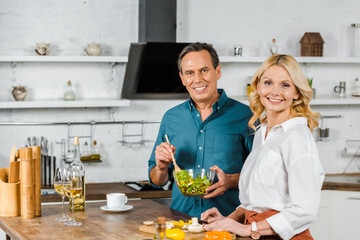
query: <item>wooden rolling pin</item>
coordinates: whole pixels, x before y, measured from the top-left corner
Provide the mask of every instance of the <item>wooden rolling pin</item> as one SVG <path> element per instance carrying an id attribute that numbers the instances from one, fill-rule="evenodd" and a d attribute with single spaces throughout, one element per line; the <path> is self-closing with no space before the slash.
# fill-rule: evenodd
<path id="1" fill-rule="evenodd" d="M 20 184 L 21 206 L 21 218 L 25 219 L 29 219 L 34 218 L 35 212 L 35 168 L 34 170 L 35 165 L 33 159 L 32 148 L 20 148 L 20 177 L 21 179 Z"/>

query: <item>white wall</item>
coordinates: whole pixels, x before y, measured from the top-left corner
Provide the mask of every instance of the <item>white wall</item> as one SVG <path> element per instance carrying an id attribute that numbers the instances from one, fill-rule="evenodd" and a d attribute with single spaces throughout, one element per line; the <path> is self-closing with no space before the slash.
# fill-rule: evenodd
<path id="1" fill-rule="evenodd" d="M 243 56 L 269 56 L 268 47 L 272 38 L 276 38 L 279 46 L 279 52 L 298 56 L 300 49 L 299 42 L 304 32 L 320 32 L 325 41 L 324 56 L 340 57 L 351 56 L 350 24 L 360 22 L 358 11 L 360 4 L 357 0 L 331 1 L 320 0 L 272 1 L 262 0 L 248 1 L 226 0 L 178 0 L 178 19 L 177 38 L 179 42 L 201 41 L 213 43 L 220 55 L 232 55 L 233 44 L 243 44 Z M 50 43 L 51 49 L 50 55 L 85 55 L 84 49 L 87 43 L 94 42 L 100 43 L 103 48 L 103 55 L 127 55 L 130 43 L 137 42 L 138 32 L 138 2 L 133 0 L 83 1 L 63 0 L 65 1 L 45 0 L 30 1 L 0 1 L 0 55 L 35 55 L 34 49 L 36 42 L 44 41 Z M 24 85 L 28 88 L 28 100 L 61 99 L 68 79 L 72 79 L 78 99 L 112 99 L 120 97 L 124 74 L 125 64 L 118 64 L 114 70 L 108 63 L 18 63 L 15 68 L 11 68 L 10 63 L 0 63 L 0 101 L 12 101 L 11 86 Z M 149 143 L 140 148 L 128 148 L 121 145 L 121 125 L 97 125 L 94 134 L 104 153 L 104 163 L 86 164 L 87 182 L 105 182 L 135 180 L 147 179 L 147 160 L 153 146 Z M 152 101 L 139 100 L 131 102 L 130 107 L 89 109 L 56 109 L 0 110 L 0 122 L 50 122 L 85 121 L 160 120 L 164 112 L 181 101 Z M 342 119 L 328 119 L 326 123 L 331 130 L 329 142 L 318 142 L 321 158 L 326 172 L 342 172 L 350 158 L 341 154 L 347 139 L 360 139 L 359 106 L 343 106 L 341 107 L 319 107 L 313 108 L 325 115 L 342 115 Z M 60 148 L 55 142 L 67 137 L 67 126 L 0 126 L 0 167 L 6 167 L 12 145 L 23 146 L 25 138 L 29 136 L 45 136 L 52 144 L 51 152 L 60 159 Z M 349 84 L 359 75 L 358 64 L 308 64 L 302 66 L 306 75 L 314 78 L 314 85 L 319 95 L 330 95 L 334 86 L 341 80 Z M 246 77 L 254 73 L 259 64 L 247 64 L 227 63 L 222 65 L 223 73 L 218 85 L 225 89 L 230 96 L 244 95 Z M 158 124 L 146 125 L 145 132 L 146 139 L 156 139 Z M 71 133 L 75 135 L 88 134 L 89 130 L 87 126 L 76 126 L 71 128 Z M 360 171 L 354 164 L 349 171 Z M 129 125 L 129 131 L 135 131 L 134 127 Z"/>

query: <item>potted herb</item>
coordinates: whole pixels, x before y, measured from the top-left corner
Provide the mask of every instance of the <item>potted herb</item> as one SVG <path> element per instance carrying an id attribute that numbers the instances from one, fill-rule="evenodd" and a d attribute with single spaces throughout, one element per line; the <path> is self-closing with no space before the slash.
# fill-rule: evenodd
<path id="1" fill-rule="evenodd" d="M 314 78 L 307 78 L 309 86 L 310 86 L 310 89 L 311 87 L 313 91 L 313 98 L 315 98 L 316 94 L 316 89 L 313 88 L 312 87 L 313 79 Z"/>

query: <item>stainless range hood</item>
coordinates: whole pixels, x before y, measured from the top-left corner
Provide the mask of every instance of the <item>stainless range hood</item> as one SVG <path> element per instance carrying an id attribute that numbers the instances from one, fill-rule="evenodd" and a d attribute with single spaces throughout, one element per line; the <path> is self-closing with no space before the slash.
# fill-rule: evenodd
<path id="1" fill-rule="evenodd" d="M 190 97 L 186 89 L 182 84 L 177 66 L 177 59 L 180 52 L 189 43 L 170 43 L 149 42 L 145 43 L 131 43 L 122 91 L 122 98 L 133 99 L 184 99 Z"/>
<path id="2" fill-rule="evenodd" d="M 176 42 L 176 12 L 177 0 L 139 0 L 139 42 Z"/>
<path id="3" fill-rule="evenodd" d="M 188 43 L 176 43 L 176 0 L 139 0 L 139 43 L 132 43 L 130 47 L 122 92 L 122 98 L 135 99 L 183 99 L 189 96 L 187 90 L 182 84 L 177 67 L 177 59 L 180 52 Z"/>

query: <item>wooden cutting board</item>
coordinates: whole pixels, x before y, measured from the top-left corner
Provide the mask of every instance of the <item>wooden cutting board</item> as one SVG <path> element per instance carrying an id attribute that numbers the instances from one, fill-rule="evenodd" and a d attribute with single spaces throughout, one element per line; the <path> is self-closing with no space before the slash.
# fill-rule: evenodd
<path id="1" fill-rule="evenodd" d="M 194 233 L 186 232 L 185 235 L 185 240 L 203 240 L 205 235 L 205 232 L 198 233 Z M 149 226 L 145 225 L 141 225 L 140 227 L 139 225 L 139 230 L 142 232 L 150 233 L 155 235 L 156 233 L 156 229 L 154 225 Z M 236 240 L 236 236 L 235 234 L 231 234 L 232 239 Z"/>

